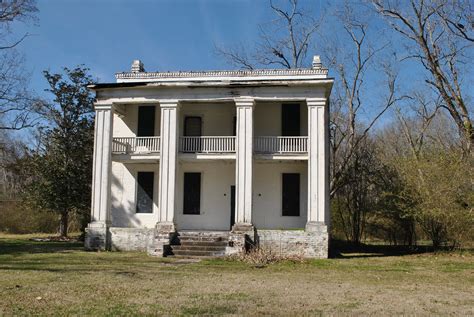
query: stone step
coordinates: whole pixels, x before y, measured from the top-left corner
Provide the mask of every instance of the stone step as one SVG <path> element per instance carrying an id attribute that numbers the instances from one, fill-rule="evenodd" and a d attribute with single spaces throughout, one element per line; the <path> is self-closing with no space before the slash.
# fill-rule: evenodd
<path id="1" fill-rule="evenodd" d="M 211 246 L 215 246 L 224 247 L 228 245 L 228 241 L 205 241 L 185 240 L 181 240 L 180 242 L 175 244 L 176 245 L 195 246 L 204 246 L 202 247 Z"/>
<path id="2" fill-rule="evenodd" d="M 185 256 L 189 257 L 202 256 L 214 257 L 223 256 L 225 255 L 225 250 L 219 251 L 206 251 L 198 250 L 200 251 L 194 250 L 173 250 L 173 254 L 176 256 Z"/>
<path id="3" fill-rule="evenodd" d="M 171 246 L 173 251 L 177 250 L 181 250 L 200 251 L 225 251 L 226 247 L 221 245 L 215 246 L 210 246 L 192 245 L 173 245 Z"/>
<path id="4" fill-rule="evenodd" d="M 218 237 L 198 236 L 178 236 L 177 239 L 182 242 L 184 241 L 199 242 L 203 241 L 204 242 L 217 242 L 228 241 L 228 237 Z"/>

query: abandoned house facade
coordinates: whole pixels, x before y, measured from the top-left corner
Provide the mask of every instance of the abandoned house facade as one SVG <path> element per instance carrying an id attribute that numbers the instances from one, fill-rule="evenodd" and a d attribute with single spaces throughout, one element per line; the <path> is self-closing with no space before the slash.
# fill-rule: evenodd
<path id="1" fill-rule="evenodd" d="M 333 82 L 316 55 L 311 68 L 298 69 L 179 72 L 146 72 L 141 61 L 134 61 L 130 72 L 116 73 L 116 83 L 93 84 L 88 87 L 96 92 L 96 112 L 91 220 L 86 231 L 85 248 L 90 249 L 141 250 L 157 256 L 219 256 L 243 252 L 256 245 L 271 249 L 278 254 L 320 258 L 328 257 L 329 204 L 328 101 Z"/>

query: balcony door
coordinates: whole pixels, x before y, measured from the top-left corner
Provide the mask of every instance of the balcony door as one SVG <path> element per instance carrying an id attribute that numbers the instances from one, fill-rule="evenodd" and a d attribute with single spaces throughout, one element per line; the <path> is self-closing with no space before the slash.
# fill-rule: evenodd
<path id="1" fill-rule="evenodd" d="M 201 117 L 191 116 L 187 117 L 185 117 L 184 128 L 184 136 L 193 136 L 197 137 L 202 135 L 202 121 Z"/>
<path id="2" fill-rule="evenodd" d="M 300 136 L 301 132 L 300 127 L 300 104 L 282 104 L 281 118 L 282 136 Z"/>
<path id="3" fill-rule="evenodd" d="M 138 106 L 138 120 L 137 133 L 137 137 L 150 137 L 155 135 L 155 106 Z"/>

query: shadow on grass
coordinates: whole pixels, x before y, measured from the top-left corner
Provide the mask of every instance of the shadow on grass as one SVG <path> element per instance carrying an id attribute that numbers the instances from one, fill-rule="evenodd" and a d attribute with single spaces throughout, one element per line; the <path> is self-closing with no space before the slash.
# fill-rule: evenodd
<path id="1" fill-rule="evenodd" d="M 14 255 L 26 254 L 43 253 L 53 253 L 73 251 L 83 250 L 83 242 L 69 242 L 59 241 L 43 242 L 33 241 L 25 239 L 0 239 L 0 255 L 7 255 L 5 254 Z"/>
<path id="2" fill-rule="evenodd" d="M 341 240 L 331 240 L 329 256 L 332 258 L 344 259 L 359 258 L 384 257 L 391 256 L 400 256 L 416 254 L 428 253 L 435 252 L 432 246 L 413 246 L 397 245 L 375 244 L 362 244 L 357 245 Z"/>

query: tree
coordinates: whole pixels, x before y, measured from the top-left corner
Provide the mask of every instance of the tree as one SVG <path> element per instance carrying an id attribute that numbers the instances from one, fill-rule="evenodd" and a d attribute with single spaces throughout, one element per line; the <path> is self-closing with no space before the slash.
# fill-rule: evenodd
<path id="1" fill-rule="evenodd" d="M 89 214 L 91 189 L 93 138 L 93 102 L 94 98 L 85 86 L 93 80 L 88 74 L 88 69 L 80 66 L 73 69 L 63 68 L 64 74 L 55 74 L 45 71 L 44 75 L 50 87 L 47 91 L 53 94 L 54 98 L 53 102 L 43 104 L 40 113 L 42 118 L 51 124 L 40 129 L 41 147 L 27 154 L 25 167 L 27 171 L 25 189 L 25 202 L 40 211 L 56 212 L 60 214 L 60 232 L 61 236 L 67 236 L 69 217 L 71 213 L 76 213 L 85 217 Z"/>
<path id="2" fill-rule="evenodd" d="M 259 25 L 259 40 L 254 45 L 254 49 L 250 52 L 246 50 L 242 44 L 228 48 L 216 47 L 217 53 L 223 57 L 232 64 L 243 69 L 253 69 L 257 67 L 263 67 L 274 66 L 286 68 L 302 68 L 307 61 L 307 53 L 312 44 L 313 38 L 320 25 L 318 20 L 314 18 L 304 9 L 299 6 L 298 0 L 287 0 L 288 6 L 279 6 L 270 0 L 270 7 L 277 18 L 269 23 Z"/>
<path id="3" fill-rule="evenodd" d="M 445 0 L 426 1 L 422 0 L 410 0 L 409 4 L 405 2 L 400 3 L 395 1 L 373 0 L 376 10 L 386 19 L 390 26 L 404 38 L 409 50 L 407 58 L 416 59 L 425 70 L 428 76 L 425 80 L 439 95 L 443 101 L 442 107 L 446 109 L 456 124 L 460 137 L 465 141 L 465 149 L 469 152 L 474 144 L 474 129 L 471 115 L 472 107 L 469 103 L 468 93 L 472 89 L 470 80 L 465 81 L 463 77 L 465 69 L 471 65 L 472 51 L 474 44 L 472 13 L 472 2 L 460 0 L 449 1 Z"/>
<path id="4" fill-rule="evenodd" d="M 35 0 L 5 0 L 0 2 L 0 129 L 7 130 L 17 130 L 28 127 L 32 127 L 36 121 L 34 114 L 34 108 L 40 103 L 33 97 L 28 89 L 28 80 L 29 76 L 22 66 L 24 62 L 22 55 L 17 51 L 17 47 L 29 34 L 27 33 L 19 38 L 12 38 L 11 26 L 15 22 L 28 22 L 37 20 L 35 16 L 37 10 Z"/>

